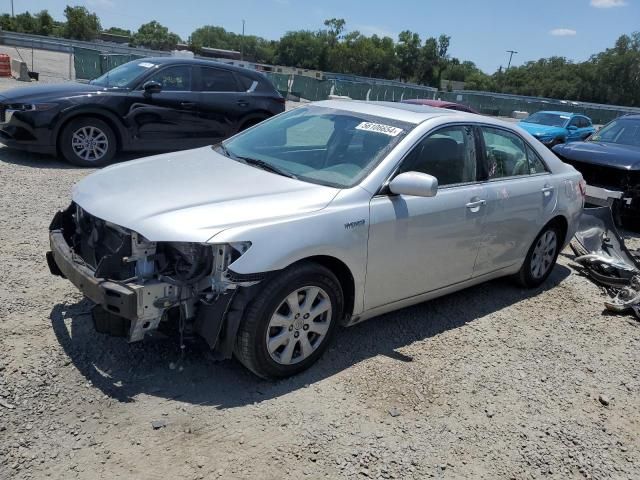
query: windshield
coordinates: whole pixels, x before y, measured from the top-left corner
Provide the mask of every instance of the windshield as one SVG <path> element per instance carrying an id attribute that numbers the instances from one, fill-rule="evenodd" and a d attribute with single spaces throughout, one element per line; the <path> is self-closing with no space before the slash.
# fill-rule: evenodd
<path id="1" fill-rule="evenodd" d="M 554 113 L 542 112 L 538 112 L 521 121 L 528 123 L 550 126 L 557 127 L 564 127 L 570 119 L 569 115 L 565 115 Z"/>
<path id="2" fill-rule="evenodd" d="M 640 147 L 640 120 L 636 119 L 617 119 L 606 125 L 590 138 L 590 141 L 628 145 Z"/>
<path id="3" fill-rule="evenodd" d="M 278 173 L 309 182 L 340 188 L 347 188 L 355 185 L 368 175 L 382 159 L 415 125 L 409 123 L 347 111 L 314 106 L 298 108 L 273 118 L 222 143 L 218 151 L 232 158 Z"/>
<path id="4" fill-rule="evenodd" d="M 119 66 L 111 70 L 100 77 L 91 81 L 90 84 L 106 87 L 115 87 L 122 88 L 131 86 L 131 83 L 151 68 L 157 66 L 153 63 L 137 60 Z"/>

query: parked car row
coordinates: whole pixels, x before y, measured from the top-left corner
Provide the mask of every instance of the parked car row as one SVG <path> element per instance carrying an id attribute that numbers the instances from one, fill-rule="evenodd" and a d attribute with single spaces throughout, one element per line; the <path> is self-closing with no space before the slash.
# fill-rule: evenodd
<path id="1" fill-rule="evenodd" d="M 68 279 L 96 304 L 92 314 L 96 330 L 140 341 L 150 332 L 166 328 L 200 335 L 220 358 L 236 357 L 255 374 L 267 378 L 284 377 L 303 371 L 317 360 L 339 328 L 501 276 L 513 276 L 523 287 L 539 287 L 551 272 L 560 251 L 574 235 L 587 193 L 619 194 L 620 210 L 636 208 L 640 116 L 619 118 L 596 133 L 588 116 L 562 112 L 537 112 L 516 125 L 492 119 L 456 103 L 414 99 L 399 103 L 338 100 L 313 103 L 284 113 L 284 99 L 261 73 L 194 59 L 154 58 L 130 62 L 87 84 L 70 84 L 9 91 L 2 98 L 0 138 L 8 146 L 49 153 L 59 152 L 77 166 L 103 166 L 119 151 L 194 149 L 146 158 L 91 174 L 74 187 L 72 205 L 55 215 L 50 227 L 47 261 L 52 273 Z M 619 172 L 626 180 L 616 183 L 611 179 Z"/>

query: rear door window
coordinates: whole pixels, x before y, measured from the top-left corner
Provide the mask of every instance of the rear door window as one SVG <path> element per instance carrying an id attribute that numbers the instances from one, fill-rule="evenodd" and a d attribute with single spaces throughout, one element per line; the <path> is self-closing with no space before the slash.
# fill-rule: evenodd
<path id="1" fill-rule="evenodd" d="M 241 85 L 242 89 L 242 91 L 249 91 L 253 86 L 254 88 L 254 83 L 258 83 L 257 81 L 251 78 L 241 74 L 240 73 L 237 77 Z"/>
<path id="2" fill-rule="evenodd" d="M 241 91 L 240 86 L 239 86 L 233 73 L 226 70 L 207 67 L 201 67 L 201 91 L 208 92 L 236 92 Z"/>
<path id="3" fill-rule="evenodd" d="M 538 174 L 547 173 L 548 171 L 544 163 L 540 157 L 533 149 L 533 148 L 527 145 L 527 154 L 530 174 Z"/>
<path id="4" fill-rule="evenodd" d="M 529 166 L 525 144 L 518 136 L 508 131 L 489 127 L 481 127 L 482 135 L 484 140 L 487 163 L 488 179 L 497 179 L 525 175 L 529 175 Z"/>

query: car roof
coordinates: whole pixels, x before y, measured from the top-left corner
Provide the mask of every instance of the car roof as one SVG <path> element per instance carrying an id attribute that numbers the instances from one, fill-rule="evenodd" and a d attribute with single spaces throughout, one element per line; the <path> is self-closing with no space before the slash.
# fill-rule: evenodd
<path id="1" fill-rule="evenodd" d="M 259 78 L 265 78 L 262 73 L 254 70 L 236 66 L 212 60 L 200 59 L 187 57 L 173 56 L 167 56 L 165 57 L 151 57 L 140 59 L 138 60 L 160 65 L 181 64 L 188 64 L 210 66 L 240 73 L 256 79 Z"/>
<path id="2" fill-rule="evenodd" d="M 378 101 L 338 100 L 326 100 L 312 103 L 321 107 L 330 108 L 372 115 L 415 124 L 418 124 L 434 118 L 450 117 L 453 119 L 461 121 L 477 121 L 488 124 L 491 124 L 513 128 L 514 124 L 512 124 L 477 114 L 432 107 L 419 104 L 402 103 L 398 102 Z"/>
<path id="3" fill-rule="evenodd" d="M 456 103 L 448 101 L 431 99 L 408 99 L 403 101 L 400 103 L 404 103 L 424 105 L 436 107 L 441 107 L 446 106 L 457 105 Z"/>
<path id="4" fill-rule="evenodd" d="M 580 116 L 585 116 L 583 115 L 570 112 L 558 111 L 552 111 L 546 110 L 548 111 L 540 111 L 535 113 L 542 113 L 558 115 L 567 116 L 571 117 L 579 115 Z"/>

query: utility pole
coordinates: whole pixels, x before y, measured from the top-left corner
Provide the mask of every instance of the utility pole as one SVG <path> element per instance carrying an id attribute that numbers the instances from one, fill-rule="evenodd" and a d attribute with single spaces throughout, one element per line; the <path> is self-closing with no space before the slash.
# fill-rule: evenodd
<path id="1" fill-rule="evenodd" d="M 11 0 L 11 15 L 13 19 L 14 16 L 14 0 Z"/>
<path id="2" fill-rule="evenodd" d="M 244 45 L 245 25 L 245 21 L 246 20 L 242 19 L 242 29 L 241 48 L 241 61 L 245 60 L 244 59 Z"/>
<path id="3" fill-rule="evenodd" d="M 512 60 L 514 54 L 518 54 L 518 52 L 516 51 L 511 50 L 507 50 L 507 54 L 508 52 L 510 55 L 508 64 L 507 69 L 507 71 L 510 67 Z"/>

